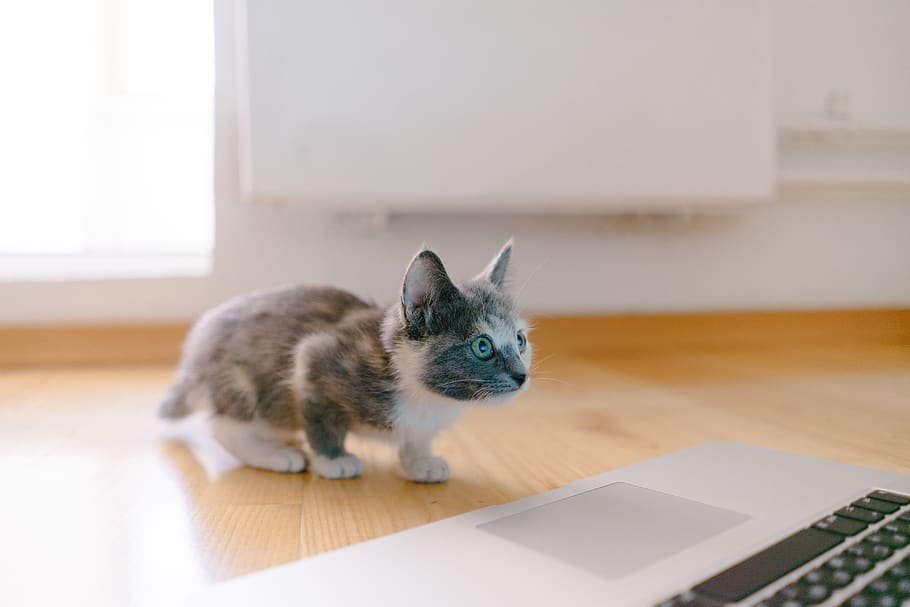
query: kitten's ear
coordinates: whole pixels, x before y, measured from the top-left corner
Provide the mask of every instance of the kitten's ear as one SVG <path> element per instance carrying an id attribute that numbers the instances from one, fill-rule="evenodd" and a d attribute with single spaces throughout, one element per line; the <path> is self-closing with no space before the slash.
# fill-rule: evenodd
<path id="1" fill-rule="evenodd" d="M 461 297 L 461 293 L 450 279 L 439 257 L 430 250 L 421 250 L 411 262 L 405 275 L 401 298 L 403 312 L 410 332 L 415 336 L 426 332 L 433 333 L 433 314 L 440 312 L 455 300 Z"/>
<path id="2" fill-rule="evenodd" d="M 510 238 L 502 248 L 499 253 L 495 256 L 481 273 L 475 279 L 488 281 L 496 287 L 502 289 L 506 283 L 506 275 L 514 242 L 514 238 Z"/>

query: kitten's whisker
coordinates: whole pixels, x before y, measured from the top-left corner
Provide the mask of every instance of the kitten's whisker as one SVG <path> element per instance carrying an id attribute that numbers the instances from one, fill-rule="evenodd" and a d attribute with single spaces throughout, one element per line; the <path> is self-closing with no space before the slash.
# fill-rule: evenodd
<path id="1" fill-rule="evenodd" d="M 558 354 L 556 353 L 551 353 L 549 354 L 536 360 L 535 359 L 535 363 L 541 363 L 552 358 Z"/>
<path id="2" fill-rule="evenodd" d="M 576 384 L 555 378 L 549 377 L 539 377 L 535 376 L 533 381 L 548 381 L 561 384 L 572 387 L 576 387 Z"/>
<path id="3" fill-rule="evenodd" d="M 435 385 L 443 388 L 457 386 L 467 384 L 471 384 L 490 385 L 494 383 L 494 380 L 474 379 L 465 378 L 463 379 L 452 379 Z"/>
<path id="4" fill-rule="evenodd" d="M 546 262 L 545 261 L 540 263 L 536 266 L 525 280 L 516 293 L 516 298 L 520 297 L 526 287 L 539 270 L 544 266 Z"/>
<path id="5" fill-rule="evenodd" d="M 557 355 L 554 353 L 546 356 L 538 360 L 535 360 L 532 364 L 532 370 L 534 370 L 538 369 L 541 364 L 548 360 L 552 358 Z"/>

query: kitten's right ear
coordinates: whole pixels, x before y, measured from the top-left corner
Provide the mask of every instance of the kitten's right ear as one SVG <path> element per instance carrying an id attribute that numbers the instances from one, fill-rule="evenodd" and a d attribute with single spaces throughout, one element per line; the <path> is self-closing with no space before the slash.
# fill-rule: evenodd
<path id="1" fill-rule="evenodd" d="M 417 337 L 423 334 L 433 332 L 433 316 L 448 304 L 462 295 L 449 278 L 440 258 L 433 251 L 421 250 L 411 262 L 405 275 L 401 296 L 402 308 L 408 328 L 408 332 L 411 337 Z"/>
<path id="2" fill-rule="evenodd" d="M 510 238 L 501 249 L 497 255 L 493 258 L 487 266 L 474 280 L 486 280 L 499 289 L 504 289 L 506 282 L 506 275 L 510 261 L 511 253 L 514 242 L 514 238 Z"/>

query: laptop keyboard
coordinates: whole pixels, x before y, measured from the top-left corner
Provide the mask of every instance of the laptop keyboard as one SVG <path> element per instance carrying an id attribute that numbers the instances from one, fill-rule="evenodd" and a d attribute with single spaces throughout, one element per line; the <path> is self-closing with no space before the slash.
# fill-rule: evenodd
<path id="1" fill-rule="evenodd" d="M 880 490 L 876 490 L 709 579 L 678 595 L 661 603 L 656 607 L 716 607 L 733 604 L 761 607 L 799 607 L 813 605 L 856 607 L 901 607 L 905 600 L 910 606 L 910 496 Z M 780 580 L 823 555 L 828 557 L 790 583 L 781 585 Z"/>

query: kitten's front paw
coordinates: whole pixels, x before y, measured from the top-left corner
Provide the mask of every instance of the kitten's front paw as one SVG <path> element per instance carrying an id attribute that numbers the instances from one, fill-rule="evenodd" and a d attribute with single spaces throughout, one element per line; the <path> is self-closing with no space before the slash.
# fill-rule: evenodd
<path id="1" fill-rule="evenodd" d="M 362 465 L 359 459 L 353 454 L 346 454 L 333 459 L 317 454 L 314 457 L 311 463 L 311 469 L 319 475 L 325 478 L 332 479 L 343 479 L 357 477 L 362 474 Z"/>
<path id="2" fill-rule="evenodd" d="M 306 462 L 304 454 L 301 450 L 291 447 L 287 447 L 278 451 L 279 455 L 279 460 L 282 455 L 286 461 L 286 467 L 274 468 L 278 471 L 285 471 L 294 473 L 304 471 L 306 468 Z"/>
<path id="3" fill-rule="evenodd" d="M 306 462 L 304 454 L 300 449 L 287 446 L 288 447 L 281 447 L 261 453 L 255 454 L 255 458 L 248 458 L 246 463 L 251 466 L 273 471 L 278 472 L 288 472 L 295 473 L 304 471 L 306 468 Z"/>
<path id="4" fill-rule="evenodd" d="M 405 478 L 412 481 L 422 483 L 439 483 L 447 481 L 450 475 L 449 467 L 447 462 L 444 458 L 436 456 L 418 458 L 406 460 L 402 460 L 402 470 Z"/>

